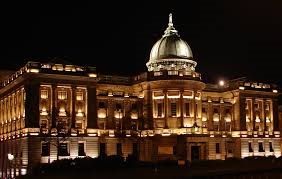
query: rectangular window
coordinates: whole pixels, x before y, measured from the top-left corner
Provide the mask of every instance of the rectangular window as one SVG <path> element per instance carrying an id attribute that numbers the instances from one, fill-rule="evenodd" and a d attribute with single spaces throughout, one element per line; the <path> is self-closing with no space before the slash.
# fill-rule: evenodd
<path id="1" fill-rule="evenodd" d="M 273 146 L 271 141 L 270 143 L 269 141 L 269 150 L 270 152 L 274 152 Z"/>
<path id="2" fill-rule="evenodd" d="M 50 154 L 50 143 L 48 142 L 43 142 L 41 148 L 41 156 L 49 156 Z"/>
<path id="3" fill-rule="evenodd" d="M 83 92 L 76 92 L 76 100 L 78 101 L 82 101 L 83 99 Z"/>
<path id="4" fill-rule="evenodd" d="M 185 115 L 186 117 L 190 116 L 190 104 L 189 103 L 185 103 Z"/>
<path id="5" fill-rule="evenodd" d="M 158 103 L 157 106 L 157 111 L 158 117 L 162 117 L 162 103 Z"/>
<path id="6" fill-rule="evenodd" d="M 177 104 L 175 103 L 171 103 L 171 115 L 172 117 L 176 117 L 177 115 Z"/>
<path id="7" fill-rule="evenodd" d="M 69 156 L 68 148 L 68 144 L 66 143 L 61 143 L 59 144 L 59 148 L 58 155 L 61 156 Z"/>
<path id="8" fill-rule="evenodd" d="M 138 154 L 138 144 L 137 143 L 133 143 L 133 149 L 132 154 L 133 156 L 137 156 Z"/>
<path id="9" fill-rule="evenodd" d="M 122 108 L 121 104 L 117 103 L 116 105 L 116 109 L 117 111 L 121 111 L 122 109 Z"/>
<path id="10" fill-rule="evenodd" d="M 213 113 L 218 113 L 218 109 L 216 108 L 214 108 Z"/>
<path id="11" fill-rule="evenodd" d="M 98 107 L 101 108 L 106 108 L 106 106 L 104 102 L 99 102 Z"/>
<path id="12" fill-rule="evenodd" d="M 252 142 L 249 142 L 248 144 L 249 152 L 253 152 Z"/>
<path id="13" fill-rule="evenodd" d="M 216 143 L 216 153 L 219 154 L 220 152 L 220 143 Z"/>
<path id="14" fill-rule="evenodd" d="M 82 142 L 80 143 L 78 143 L 78 156 L 85 156 L 86 155 L 85 152 L 84 143 Z"/>
<path id="15" fill-rule="evenodd" d="M 263 142 L 262 142 L 257 143 L 259 144 L 259 152 L 264 152 Z"/>
<path id="16" fill-rule="evenodd" d="M 99 156 L 103 156 L 101 157 L 106 156 L 106 143 L 100 143 L 99 150 Z"/>
<path id="17" fill-rule="evenodd" d="M 75 127 L 78 129 L 82 129 L 82 123 L 80 122 L 76 122 Z"/>
<path id="18" fill-rule="evenodd" d="M 116 149 L 117 151 L 116 150 L 117 155 L 122 156 L 122 144 L 121 143 L 117 143 L 116 145 Z"/>
<path id="19" fill-rule="evenodd" d="M 40 94 L 41 98 L 42 99 L 47 99 L 48 97 L 48 91 L 46 90 L 41 90 L 41 96 Z"/>
<path id="20" fill-rule="evenodd" d="M 59 100 L 63 100 L 67 99 L 67 92 L 65 91 L 58 91 L 58 98 Z"/>

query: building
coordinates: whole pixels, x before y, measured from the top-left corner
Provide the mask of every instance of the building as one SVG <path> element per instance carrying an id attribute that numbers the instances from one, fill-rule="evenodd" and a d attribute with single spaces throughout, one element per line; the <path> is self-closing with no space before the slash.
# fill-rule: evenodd
<path id="1" fill-rule="evenodd" d="M 18 71 L 3 79 L 0 88 L 0 150 L 1 156 L 0 167 L 2 176 L 11 175 L 24 175 L 31 171 L 32 167 L 40 163 L 49 163 L 57 159 L 81 157 L 87 156 L 96 157 L 103 155 L 121 155 L 125 157 L 133 155 L 144 161 L 154 161 L 167 159 L 176 160 L 207 160 L 224 159 L 229 157 L 266 156 L 272 155 L 281 156 L 278 102 L 278 91 L 276 85 L 248 81 L 245 77 L 216 84 L 205 83 L 201 79 L 201 74 L 195 71 L 197 63 L 194 59 L 190 47 L 179 35 L 172 22 L 172 18 L 170 14 L 168 26 L 160 40 L 156 42 L 151 51 L 150 58 L 147 64 L 148 71 L 136 76 L 111 76 L 97 73 L 95 68 L 56 63 L 29 62 Z"/>

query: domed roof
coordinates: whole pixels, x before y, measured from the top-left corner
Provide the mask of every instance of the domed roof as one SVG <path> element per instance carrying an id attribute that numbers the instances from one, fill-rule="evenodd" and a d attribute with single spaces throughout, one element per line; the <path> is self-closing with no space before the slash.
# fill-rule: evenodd
<path id="1" fill-rule="evenodd" d="M 164 34 L 161 39 L 156 42 L 151 50 L 149 62 L 146 64 L 148 68 L 148 71 L 157 71 L 161 68 L 163 68 L 167 69 L 168 65 L 176 66 L 178 65 L 177 69 L 185 68 L 189 67 L 190 70 L 193 70 L 197 63 L 193 60 L 193 56 L 192 51 L 189 45 L 185 41 L 181 39 L 177 31 L 173 26 L 172 19 L 172 14 L 170 14 L 169 17 L 169 21 L 168 26 L 164 33 Z"/>
<path id="2" fill-rule="evenodd" d="M 187 43 L 179 37 L 180 36 L 176 34 L 172 34 L 174 35 L 164 36 L 159 40 L 155 43 L 151 51 L 150 56 L 150 61 L 154 61 L 162 59 L 174 58 L 187 59 L 192 59 L 193 57 L 191 49 Z"/>

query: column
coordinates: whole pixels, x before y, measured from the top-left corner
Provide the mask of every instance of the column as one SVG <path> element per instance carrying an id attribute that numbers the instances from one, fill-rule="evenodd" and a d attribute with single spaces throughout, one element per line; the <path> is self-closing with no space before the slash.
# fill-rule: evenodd
<path id="1" fill-rule="evenodd" d="M 96 91 L 96 87 L 92 86 L 88 86 L 87 89 L 87 98 L 87 112 L 88 110 L 87 117 L 87 128 L 98 128 L 97 121 L 97 106 Z"/>
<path id="2" fill-rule="evenodd" d="M 183 108 L 184 104 L 183 103 L 183 90 L 181 90 L 180 93 L 180 97 L 179 101 L 180 105 L 179 103 L 180 111 L 180 123 L 181 123 L 180 127 L 183 128 L 184 126 L 183 111 L 184 111 Z"/>
<path id="3" fill-rule="evenodd" d="M 255 126 L 256 122 L 256 117 L 255 102 L 255 98 L 252 98 L 252 106 L 251 104 L 252 108 L 251 107 L 252 115 L 252 126 L 254 132 L 256 130 Z"/>
<path id="4" fill-rule="evenodd" d="M 74 86 L 71 87 L 72 91 L 70 92 L 72 92 L 71 103 L 71 128 L 75 128 L 76 118 L 75 106 L 76 98 L 76 87 Z"/>
<path id="5" fill-rule="evenodd" d="M 240 124 L 240 128 L 239 130 L 243 131 L 247 131 L 246 124 L 246 98 L 241 96 L 240 98 L 239 96 L 239 110 L 240 112 L 239 111 L 240 118 L 239 116 Z"/>
<path id="6" fill-rule="evenodd" d="M 197 120 L 197 108 L 196 110 L 197 107 L 196 102 L 196 98 L 195 100 L 196 94 L 198 92 L 194 91 L 193 92 L 193 105 L 194 117 L 194 121 L 192 121 L 192 126 Z"/>
<path id="7" fill-rule="evenodd" d="M 164 92 L 164 107 L 165 121 L 165 128 L 168 128 L 168 120 L 169 114 L 168 116 L 169 108 L 167 96 L 167 90 L 164 90 L 163 94 Z"/>
<path id="8" fill-rule="evenodd" d="M 51 91 L 52 89 L 51 95 L 52 93 L 51 102 L 51 110 L 52 108 L 51 116 L 52 124 L 51 128 L 56 128 L 56 114 L 57 116 L 56 112 L 57 114 L 56 105 L 56 89 L 57 85 L 56 84 L 52 84 L 52 88 Z"/>
<path id="9" fill-rule="evenodd" d="M 26 94 L 25 107 L 25 127 L 32 128 L 39 128 L 39 85 L 40 87 L 39 83 L 28 83 L 30 84 L 25 84 L 24 86 Z"/>
<path id="10" fill-rule="evenodd" d="M 272 108 L 273 108 L 271 112 L 273 113 L 273 131 L 279 131 L 279 120 L 278 116 L 279 118 L 278 113 L 278 101 L 277 99 L 273 99 L 272 102 Z"/>

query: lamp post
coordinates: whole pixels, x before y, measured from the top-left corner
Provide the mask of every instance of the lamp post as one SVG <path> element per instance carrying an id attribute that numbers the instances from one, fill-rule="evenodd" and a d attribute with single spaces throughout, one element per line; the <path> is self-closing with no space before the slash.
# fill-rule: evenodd
<path id="1" fill-rule="evenodd" d="M 8 179 L 12 178 L 11 175 L 12 171 L 11 167 L 11 163 L 14 158 L 14 155 L 13 155 L 9 153 L 8 153 L 7 157 L 8 155 L 9 168 L 9 172 Z"/>

